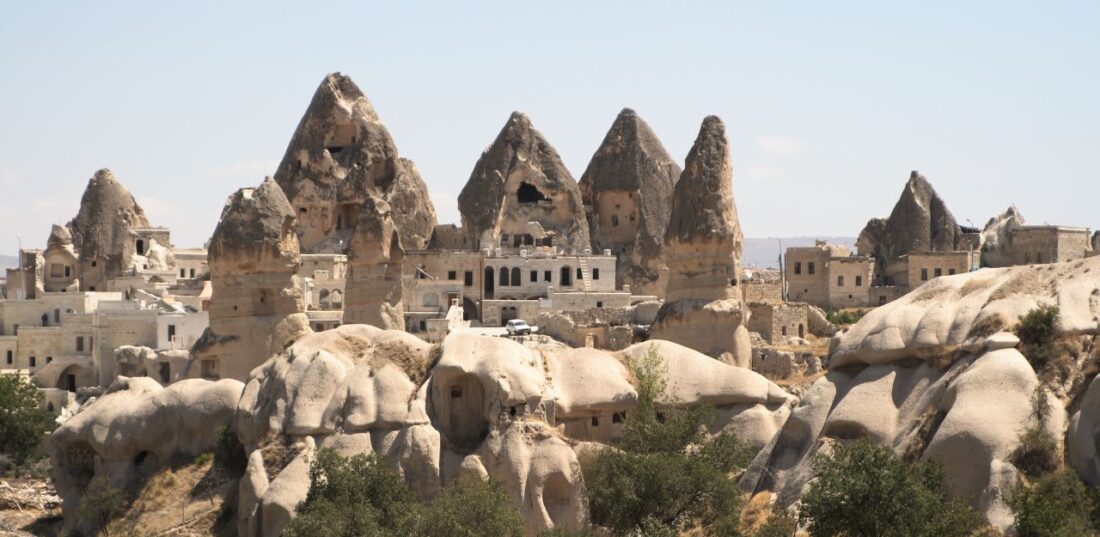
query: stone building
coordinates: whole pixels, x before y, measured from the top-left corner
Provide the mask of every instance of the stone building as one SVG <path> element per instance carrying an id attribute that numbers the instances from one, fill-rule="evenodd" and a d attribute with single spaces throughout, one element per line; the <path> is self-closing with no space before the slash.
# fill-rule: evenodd
<path id="1" fill-rule="evenodd" d="M 911 289 L 913 289 L 936 277 L 966 273 L 979 268 L 980 258 L 978 251 L 938 252 L 918 252 L 914 251 L 905 256 L 906 274 L 905 280 L 896 282 Z"/>
<path id="2" fill-rule="evenodd" d="M 792 247 L 787 249 L 785 259 L 785 275 L 787 287 L 787 298 L 793 302 L 804 302 L 828 309 L 837 309 L 853 307 L 865 307 L 869 305 L 875 259 L 869 256 L 853 256 L 845 245 L 830 245 L 818 240 L 813 247 Z"/>
<path id="3" fill-rule="evenodd" d="M 617 117 L 580 179 L 579 186 L 588 216 L 594 251 L 609 250 L 618 257 L 617 282 L 619 286 L 627 285 L 641 293 L 662 294 L 663 277 L 667 276 L 662 258 L 663 240 L 670 216 L 672 191 L 682 171 L 647 124 L 632 109 L 624 109 Z"/>
<path id="4" fill-rule="evenodd" d="M 786 338 L 791 337 L 805 338 L 809 332 L 809 305 L 805 303 L 783 302 L 755 302 L 747 304 L 751 314 L 747 324 L 748 330 L 759 334 L 768 343 L 779 343 Z"/>
<path id="5" fill-rule="evenodd" d="M 1088 256 L 1092 250 L 1090 230 L 1086 228 L 1043 225 L 1021 225 L 1011 231 L 1011 258 L 1014 265 L 1057 263 L 1081 259 Z"/>

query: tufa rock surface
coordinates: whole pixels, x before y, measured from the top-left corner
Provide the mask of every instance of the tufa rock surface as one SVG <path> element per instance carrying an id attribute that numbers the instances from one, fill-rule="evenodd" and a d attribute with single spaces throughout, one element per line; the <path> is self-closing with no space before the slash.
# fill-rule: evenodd
<path id="1" fill-rule="evenodd" d="M 324 77 L 298 126 L 274 176 L 298 214 L 301 248 L 304 253 L 345 253 L 361 207 L 371 195 L 403 209 L 393 217 L 404 244 L 417 250 L 426 246 L 436 222 L 436 214 L 425 185 L 413 162 L 400 158 L 395 144 L 371 103 L 351 79 L 337 72 Z"/>
<path id="2" fill-rule="evenodd" d="M 94 289 L 106 290 L 106 281 L 121 274 L 130 266 L 130 259 L 135 253 L 133 229 L 151 227 L 145 214 L 132 195 L 115 177 L 109 169 L 104 168 L 97 171 L 89 181 L 82 197 L 78 214 L 68 224 L 72 242 L 80 258 L 81 292 Z"/>
<path id="3" fill-rule="evenodd" d="M 735 365 L 750 367 L 751 351 L 746 323 L 749 312 L 741 300 L 739 259 L 744 245 L 732 191 L 732 164 L 725 126 L 719 118 L 710 115 L 704 121 L 673 194 L 670 222 L 665 235 L 665 250 L 669 273 L 666 299 L 651 329 L 651 337 L 676 342 Z"/>
<path id="4" fill-rule="evenodd" d="M 579 186 L 584 204 L 590 209 L 589 220 L 594 252 L 611 249 L 618 257 L 616 286 L 629 285 L 634 293 L 663 295 L 662 276 L 667 276 L 662 257 L 664 238 L 671 213 L 673 188 L 682 172 L 651 129 L 637 113 L 628 108 L 620 112 L 580 179 Z"/>
<path id="5" fill-rule="evenodd" d="M 209 312 L 210 326 L 192 349 L 192 368 L 201 368 L 200 375 L 245 380 L 252 369 L 283 348 L 287 342 L 310 331 L 298 276 L 300 257 L 295 212 L 278 184 L 270 176 L 257 188 L 240 189 L 229 198 L 209 244 L 208 260 L 213 288 Z"/>
<path id="6" fill-rule="evenodd" d="M 990 219 L 981 232 L 981 267 L 1006 267 L 1012 265 L 1012 232 L 1017 228 L 1025 224 L 1024 219 L 1016 207 L 1012 206 L 1002 213 Z"/>
<path id="7" fill-rule="evenodd" d="M 927 179 L 917 171 L 913 171 L 899 200 L 888 219 L 877 218 L 870 220 L 857 239 L 857 247 L 861 254 L 875 256 L 878 272 L 885 273 L 888 265 L 907 253 L 914 251 L 929 251 L 944 252 L 955 251 L 959 248 L 962 232 L 955 219 Z"/>
<path id="8" fill-rule="evenodd" d="M 359 214 L 348 254 L 347 299 L 342 322 L 352 324 L 367 324 L 386 329 L 404 330 L 401 274 L 404 251 L 390 205 L 384 201 L 368 196 Z"/>
<path id="9" fill-rule="evenodd" d="M 482 248 L 499 245 L 502 235 L 517 236 L 530 235 L 540 245 L 550 245 L 580 253 L 591 246 L 582 198 L 577 183 L 562 162 L 557 152 L 533 126 L 526 115 L 514 111 L 493 143 L 482 153 L 468 181 L 459 195 L 458 202 L 464 228 L 472 241 Z"/>

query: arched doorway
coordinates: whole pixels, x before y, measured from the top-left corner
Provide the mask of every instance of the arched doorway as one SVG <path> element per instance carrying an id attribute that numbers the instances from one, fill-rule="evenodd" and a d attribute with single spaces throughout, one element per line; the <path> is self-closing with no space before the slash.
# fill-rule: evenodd
<path id="1" fill-rule="evenodd" d="M 480 320 L 480 316 L 477 307 L 471 299 L 467 297 L 463 297 L 462 307 L 463 305 L 463 320 L 467 321 L 474 320 Z"/>
<path id="2" fill-rule="evenodd" d="M 489 425 L 484 415 L 484 391 L 476 376 L 464 373 L 445 386 L 449 414 L 447 435 L 450 441 L 461 451 L 471 451 L 477 448 L 488 434 Z"/>
<path id="3" fill-rule="evenodd" d="M 494 268 L 488 267 L 484 269 L 483 288 L 483 294 L 485 299 L 493 299 L 494 295 L 494 285 L 495 279 Z"/>

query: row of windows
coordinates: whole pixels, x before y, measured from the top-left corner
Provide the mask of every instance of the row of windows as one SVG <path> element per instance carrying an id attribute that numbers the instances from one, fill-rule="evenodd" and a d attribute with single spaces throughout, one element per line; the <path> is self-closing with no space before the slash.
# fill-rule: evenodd
<path id="1" fill-rule="evenodd" d="M 837 286 L 842 288 L 845 284 L 845 278 L 842 274 L 837 277 Z M 860 274 L 855 277 L 855 286 L 859 287 L 863 286 L 863 278 Z"/>
<path id="2" fill-rule="evenodd" d="M 180 273 L 179 278 L 195 278 L 196 272 L 194 268 L 189 269 L 189 277 L 188 274 L 188 269 L 180 268 Z"/>
<path id="3" fill-rule="evenodd" d="M 929 278 L 929 268 L 921 268 L 921 281 L 927 281 Z M 939 277 L 943 275 L 943 268 L 935 268 L 933 272 L 933 277 Z M 948 270 L 948 275 L 956 275 L 956 269 L 952 268 Z"/>
<path id="4" fill-rule="evenodd" d="M 503 266 L 499 271 L 498 286 L 517 286 L 522 285 L 522 275 L 521 271 L 518 267 L 514 267 L 510 270 Z M 570 267 L 566 266 L 561 269 L 562 275 L 561 280 L 561 285 L 565 286 L 572 285 L 569 276 L 571 271 Z M 538 270 L 531 270 L 529 273 L 529 283 L 538 283 Z M 543 270 L 543 281 L 547 283 L 552 283 L 552 270 Z M 600 272 L 598 267 L 591 269 L 591 277 L 594 281 L 600 279 Z M 576 279 L 583 280 L 583 272 L 581 268 L 576 268 Z"/>
<path id="5" fill-rule="evenodd" d="M 811 275 L 815 274 L 815 262 L 807 262 L 807 272 Z M 794 268 L 794 274 L 798 275 L 802 274 L 802 262 L 796 262 Z"/>

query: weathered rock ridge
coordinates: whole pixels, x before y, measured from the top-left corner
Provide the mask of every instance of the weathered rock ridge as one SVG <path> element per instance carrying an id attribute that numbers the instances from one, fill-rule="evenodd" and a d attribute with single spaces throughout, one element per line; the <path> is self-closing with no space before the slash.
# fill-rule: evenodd
<path id="1" fill-rule="evenodd" d="M 425 184 L 412 161 L 400 158 L 395 143 L 371 103 L 351 79 L 339 73 L 332 73 L 323 80 L 298 125 L 274 177 L 298 214 L 301 246 L 303 253 L 345 253 L 356 224 L 359 211 L 368 197 L 373 196 L 403 209 L 393 217 L 403 243 L 413 249 L 425 248 L 436 223 L 436 214 Z"/>
<path id="2" fill-rule="evenodd" d="M 672 193 L 682 171 L 649 126 L 636 112 L 628 108 L 620 112 L 581 177 L 579 185 L 584 203 L 589 209 L 589 220 L 594 252 L 611 249 L 618 257 L 616 286 L 629 285 L 635 293 L 664 295 L 660 278 L 665 274 L 662 256 L 665 232 L 670 218 Z"/>
<path id="3" fill-rule="evenodd" d="M 524 237 L 529 236 L 540 245 L 550 245 L 580 253 L 591 246 L 582 197 L 576 181 L 563 164 L 557 152 L 523 113 L 513 112 L 493 143 L 483 152 L 457 200 L 464 228 L 472 241 L 482 248 L 498 246 L 504 235 Z"/>
<path id="4" fill-rule="evenodd" d="M 1012 234 L 1015 229 L 1025 224 L 1024 218 L 1016 208 L 1012 206 L 1002 213 L 990 219 L 981 232 L 981 265 L 985 267 L 1006 267 L 1012 265 Z"/>
<path id="5" fill-rule="evenodd" d="M 390 205 L 384 201 L 369 196 L 360 211 L 349 249 L 347 282 L 346 286 L 348 299 L 344 309 L 343 322 L 350 324 L 367 324 L 381 328 L 403 330 L 405 326 L 403 313 L 401 273 L 404 251 Z"/>

